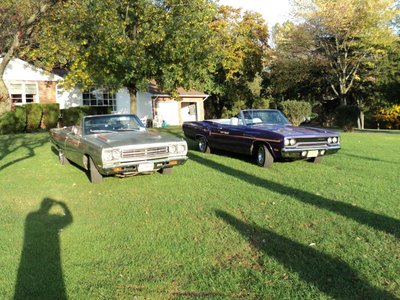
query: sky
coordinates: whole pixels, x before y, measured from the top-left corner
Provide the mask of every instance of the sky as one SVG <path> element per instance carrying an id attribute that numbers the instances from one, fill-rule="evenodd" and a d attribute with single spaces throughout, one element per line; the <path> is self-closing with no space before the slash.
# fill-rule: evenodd
<path id="1" fill-rule="evenodd" d="M 288 19 L 289 19 L 289 11 L 290 9 L 289 0 L 219 0 L 219 4 L 224 5 L 228 5 L 237 8 L 242 8 L 245 10 L 249 10 L 261 13 L 264 18 L 268 24 L 269 28 L 272 29 L 272 26 L 276 23 L 282 23 Z"/>

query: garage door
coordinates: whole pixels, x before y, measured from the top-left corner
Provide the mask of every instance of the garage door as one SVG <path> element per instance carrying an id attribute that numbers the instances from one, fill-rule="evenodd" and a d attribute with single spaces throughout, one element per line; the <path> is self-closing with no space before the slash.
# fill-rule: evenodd
<path id="1" fill-rule="evenodd" d="M 157 109 L 157 113 L 161 122 L 164 120 L 168 125 L 179 125 L 179 113 L 178 102 L 174 101 L 164 101 L 162 102 L 158 102 Z"/>

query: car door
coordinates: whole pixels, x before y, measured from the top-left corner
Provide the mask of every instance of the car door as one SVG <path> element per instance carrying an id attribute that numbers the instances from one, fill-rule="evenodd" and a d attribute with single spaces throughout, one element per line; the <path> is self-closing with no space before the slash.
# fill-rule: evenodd
<path id="1" fill-rule="evenodd" d="M 79 128 L 75 127 L 68 133 L 67 133 L 65 142 L 66 148 L 66 156 L 68 159 L 81 166 L 83 166 L 83 159 L 82 161 L 83 154 L 81 149 L 82 147 L 81 141 L 82 137 Z"/>

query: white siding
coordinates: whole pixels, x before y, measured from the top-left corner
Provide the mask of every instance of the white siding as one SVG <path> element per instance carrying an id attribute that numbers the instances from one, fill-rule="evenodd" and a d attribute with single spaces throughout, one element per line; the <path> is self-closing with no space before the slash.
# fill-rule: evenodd
<path id="1" fill-rule="evenodd" d="M 164 121 L 169 125 L 180 125 L 179 118 L 179 111 L 178 102 L 176 101 L 159 101 L 157 105 L 157 110 L 160 122 Z"/>
<path id="2" fill-rule="evenodd" d="M 152 94 L 143 92 L 138 92 L 137 95 L 137 115 L 141 118 L 145 117 L 146 116 L 150 119 L 154 118 L 153 117 L 152 97 Z"/>
<path id="3" fill-rule="evenodd" d="M 119 90 L 116 95 L 116 113 L 122 114 L 123 113 L 130 113 L 130 96 L 129 92 L 127 88 L 123 88 Z"/>

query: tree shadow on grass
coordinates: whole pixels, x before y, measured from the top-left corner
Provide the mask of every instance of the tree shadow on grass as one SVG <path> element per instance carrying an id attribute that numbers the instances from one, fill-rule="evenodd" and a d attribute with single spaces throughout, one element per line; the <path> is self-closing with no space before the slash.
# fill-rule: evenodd
<path id="1" fill-rule="evenodd" d="M 29 153 L 15 159 L 2 165 L 0 163 L 0 171 L 5 169 L 19 162 L 30 158 L 35 155 L 35 148 L 40 147 L 49 141 L 49 137 L 45 135 L 45 136 L 38 138 L 37 139 L 37 135 L 29 134 L 31 135 L 25 134 L 27 135 L 21 135 L 11 136 L 13 135 L 0 136 L 0 161 L 6 157 L 18 151 L 25 150 Z"/>
<path id="2" fill-rule="evenodd" d="M 388 216 L 383 216 L 344 202 L 336 201 L 304 191 L 267 180 L 255 176 L 247 173 L 201 157 L 195 154 L 191 153 L 189 157 L 190 159 L 203 165 L 209 167 L 246 182 L 263 188 L 275 192 L 295 198 L 299 201 L 333 212 L 373 228 L 393 235 L 398 238 L 400 237 L 400 221 Z"/>
<path id="3" fill-rule="evenodd" d="M 16 282 L 14 300 L 30 299 L 67 299 L 62 270 L 60 248 L 60 232 L 73 221 L 72 215 L 65 203 L 48 198 L 44 198 L 39 209 L 28 214 L 26 218 L 24 232 L 24 240 Z M 49 211 L 53 207 L 63 212 L 60 214 L 54 214 Z"/>
<path id="4" fill-rule="evenodd" d="M 369 161 L 377 162 L 381 163 L 380 162 L 391 164 L 396 164 L 400 162 L 396 161 L 393 161 L 385 160 L 377 158 L 370 157 L 357 155 L 347 153 L 344 151 L 343 151 L 339 154 L 354 158 L 361 159 Z"/>
<path id="5" fill-rule="evenodd" d="M 250 225 L 223 211 L 217 210 L 216 215 L 234 228 L 251 243 L 253 247 L 269 256 L 274 258 L 287 269 L 298 274 L 301 279 L 313 285 L 323 292 L 335 299 L 397 299 L 394 295 L 371 286 L 368 282 L 360 278 L 355 270 L 354 270 L 346 263 L 337 258 L 328 255 L 309 247 L 279 235 L 271 231 L 255 225 Z"/>

